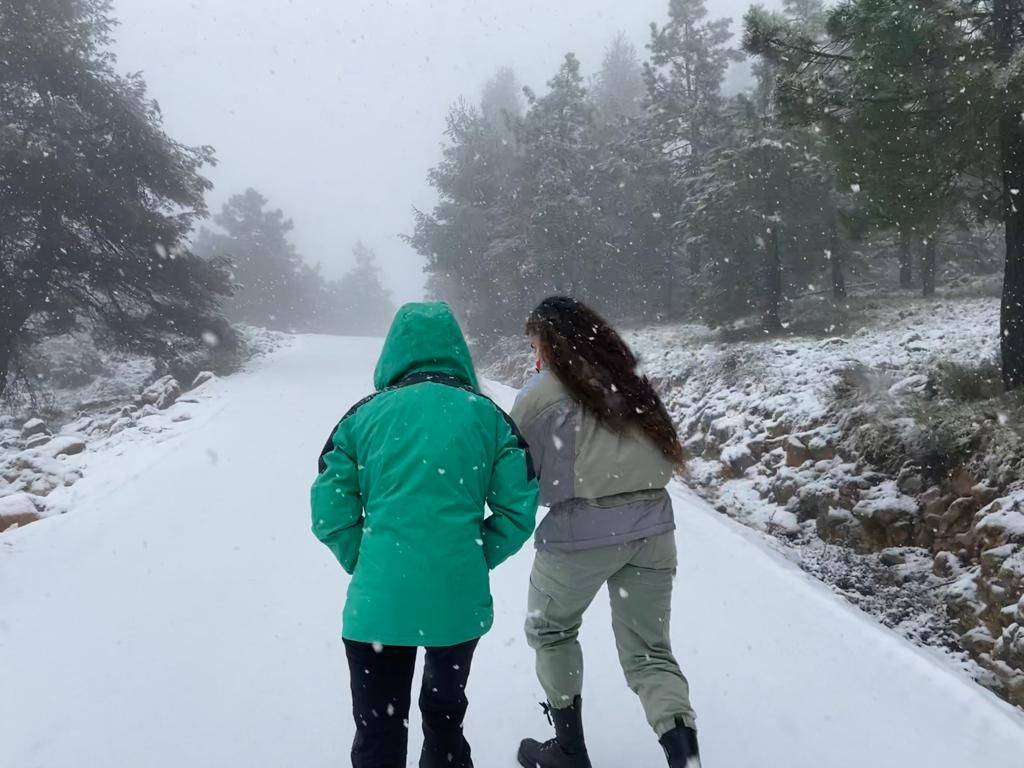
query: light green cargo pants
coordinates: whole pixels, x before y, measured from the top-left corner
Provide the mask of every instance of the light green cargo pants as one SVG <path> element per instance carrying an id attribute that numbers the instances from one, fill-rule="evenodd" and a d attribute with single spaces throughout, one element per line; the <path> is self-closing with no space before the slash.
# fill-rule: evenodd
<path id="1" fill-rule="evenodd" d="M 531 577 L 526 633 L 530 645 L 537 653 L 537 675 L 553 708 L 569 707 L 583 691 L 583 654 L 578 638 L 584 614 L 603 585 L 607 583 L 611 599 L 612 623 L 620 660 L 629 687 L 639 696 L 650 724 L 659 738 L 675 727 L 677 718 L 693 729 L 696 717 L 690 703 L 688 683 L 672 653 L 670 631 L 671 596 L 677 564 L 676 540 L 672 533 L 619 546 L 580 551 L 538 551 Z"/>

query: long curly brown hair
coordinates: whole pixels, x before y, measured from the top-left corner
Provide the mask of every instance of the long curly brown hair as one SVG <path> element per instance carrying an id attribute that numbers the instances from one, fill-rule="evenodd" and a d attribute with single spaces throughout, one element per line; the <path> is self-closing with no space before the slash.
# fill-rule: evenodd
<path id="1" fill-rule="evenodd" d="M 527 323 L 526 333 L 541 344 L 541 353 L 545 363 L 568 390 L 573 399 L 616 433 L 635 427 L 649 437 L 675 467 L 681 469 L 685 462 L 685 454 L 674 425 L 662 401 L 647 377 L 637 372 L 638 360 L 626 342 L 599 314 L 583 303 L 570 297 L 556 296 L 544 300 L 531 314 Z"/>

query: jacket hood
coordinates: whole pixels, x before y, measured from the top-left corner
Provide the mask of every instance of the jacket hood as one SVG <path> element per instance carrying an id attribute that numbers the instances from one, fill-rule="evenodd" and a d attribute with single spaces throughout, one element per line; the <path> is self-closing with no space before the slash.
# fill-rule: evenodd
<path id="1" fill-rule="evenodd" d="M 410 303 L 398 310 L 384 345 L 374 376 L 374 386 L 379 390 L 396 384 L 411 374 L 422 373 L 437 373 L 452 376 L 478 390 L 479 386 L 466 340 L 449 306 L 445 303 Z"/>

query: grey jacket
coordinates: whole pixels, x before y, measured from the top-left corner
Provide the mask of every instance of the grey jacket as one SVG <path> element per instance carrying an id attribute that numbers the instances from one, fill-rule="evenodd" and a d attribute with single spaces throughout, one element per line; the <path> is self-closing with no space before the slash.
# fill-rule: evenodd
<path id="1" fill-rule="evenodd" d="M 673 509 L 666 487 L 672 476 L 672 465 L 648 437 L 634 430 L 618 433 L 606 427 L 574 401 L 560 381 L 552 373 L 544 372 L 532 378 L 520 393 L 511 415 L 528 442 L 541 483 L 541 503 L 551 510 L 536 531 L 537 549 L 582 550 L 629 542 L 666 533 L 675 529 Z"/>

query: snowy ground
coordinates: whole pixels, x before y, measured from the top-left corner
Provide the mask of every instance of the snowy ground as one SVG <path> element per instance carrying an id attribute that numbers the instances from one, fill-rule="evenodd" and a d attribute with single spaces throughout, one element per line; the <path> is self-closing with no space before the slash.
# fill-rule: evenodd
<path id="1" fill-rule="evenodd" d="M 159 768 L 345 766 L 352 732 L 344 657 L 337 631 L 346 578 L 308 531 L 307 494 L 319 449 L 334 420 L 368 390 L 379 341 L 305 337 L 236 377 L 212 383 L 208 398 L 192 406 L 193 419 L 171 441 L 137 443 L 127 452 L 97 455 L 77 489 L 75 513 L 0 534 L 0 763 L 20 768 Z M 952 768 L 1017 765 L 1024 750 L 1024 715 L 853 609 L 765 546 L 759 535 L 722 517 L 685 489 L 675 488 L 681 555 L 674 626 L 677 649 L 691 680 L 700 717 L 705 764 L 717 768 Z M 481 648 L 471 684 L 470 737 L 477 746 L 479 768 L 512 766 L 519 737 L 546 734 L 529 652 L 521 637 L 530 553 L 523 552 L 493 577 L 498 622 Z M 618 671 L 605 602 L 597 601 L 584 632 L 588 663 L 587 716 L 596 765 L 660 765 L 664 761 Z"/>

